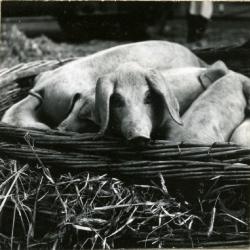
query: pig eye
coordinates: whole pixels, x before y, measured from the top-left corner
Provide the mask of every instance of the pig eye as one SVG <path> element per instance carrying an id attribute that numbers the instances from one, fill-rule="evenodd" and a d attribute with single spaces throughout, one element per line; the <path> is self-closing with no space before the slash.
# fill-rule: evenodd
<path id="1" fill-rule="evenodd" d="M 149 91 L 147 91 L 145 95 L 144 102 L 146 104 L 151 104 L 153 101 L 153 97 L 151 92 Z"/>
<path id="2" fill-rule="evenodd" d="M 123 107 L 125 104 L 124 98 L 119 94 L 114 93 L 111 97 L 111 106 L 114 107 Z"/>

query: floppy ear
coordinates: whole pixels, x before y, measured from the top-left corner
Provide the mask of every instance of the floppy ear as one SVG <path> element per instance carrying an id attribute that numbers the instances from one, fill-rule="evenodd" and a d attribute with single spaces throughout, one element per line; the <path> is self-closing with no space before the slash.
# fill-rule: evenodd
<path id="1" fill-rule="evenodd" d="M 72 99 L 71 107 L 66 118 L 59 124 L 57 128 L 60 130 L 65 131 L 85 132 L 89 132 L 93 130 L 96 131 L 95 120 L 93 119 L 94 101 L 88 97 L 82 96 L 81 94 L 77 93 Z"/>
<path id="2" fill-rule="evenodd" d="M 74 119 L 84 120 L 88 119 L 94 122 L 95 122 L 95 120 L 93 116 L 94 102 L 95 101 L 91 99 L 93 98 L 83 96 L 80 94 L 78 93 L 77 92 L 71 100 L 70 108 L 68 112 L 67 117 L 71 116 L 75 118 Z M 88 96 L 92 96 L 90 92 Z"/>
<path id="3" fill-rule="evenodd" d="M 81 101 L 81 94 L 79 93 L 77 93 L 71 98 L 69 108 L 67 115 L 68 116 L 71 112 L 75 110 L 75 108 L 79 102 L 80 99 Z"/>
<path id="4" fill-rule="evenodd" d="M 113 92 L 115 82 L 111 79 L 110 75 L 98 79 L 97 81 L 95 97 L 95 118 L 100 127 L 99 135 L 103 135 L 107 129 L 109 121 L 110 111 L 110 98 Z"/>
<path id="5" fill-rule="evenodd" d="M 211 85 L 214 82 L 218 79 L 222 77 L 228 73 L 229 71 L 229 70 L 225 64 L 225 63 L 219 60 L 220 61 L 217 61 L 213 64 L 208 67 L 205 71 L 201 73 L 199 77 L 202 85 L 203 85 L 204 89 L 205 89 Z"/>
<path id="6" fill-rule="evenodd" d="M 180 117 L 179 110 L 179 104 L 174 94 L 167 84 L 165 79 L 161 73 L 155 70 L 150 70 L 150 71 L 146 78 L 150 88 L 158 95 L 159 95 L 163 103 L 163 107 L 164 107 L 162 125 L 166 120 L 167 116 L 165 115 L 168 110 L 170 112 L 169 113 L 173 120 L 178 124 L 182 125 L 182 121 Z"/>
<path id="7" fill-rule="evenodd" d="M 95 123 L 97 123 L 96 118 L 94 114 L 95 104 L 94 105 L 94 100 L 90 99 L 84 99 L 86 100 L 82 101 L 80 109 L 78 114 L 78 118 L 81 120 L 82 119 L 87 119 Z"/>

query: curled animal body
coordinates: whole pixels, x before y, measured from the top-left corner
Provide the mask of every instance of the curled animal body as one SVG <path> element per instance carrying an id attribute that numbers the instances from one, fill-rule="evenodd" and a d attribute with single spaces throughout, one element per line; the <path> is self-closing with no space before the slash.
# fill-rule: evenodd
<path id="1" fill-rule="evenodd" d="M 168 130 L 166 132 L 166 139 L 180 142 L 181 141 L 193 143 L 202 143 L 211 144 L 215 142 L 228 142 L 234 130 L 244 119 L 246 110 L 249 109 L 250 97 L 250 79 L 238 73 L 231 71 L 229 71 L 226 75 L 219 79 L 206 91 L 199 96 L 185 113 L 182 117 L 183 122 L 183 126 L 181 127 L 171 123 Z"/>
<path id="2" fill-rule="evenodd" d="M 121 45 L 105 50 L 99 52 L 89 56 L 83 57 L 68 63 L 54 70 L 42 73 L 36 80 L 35 84 L 31 92 L 34 95 L 29 95 L 25 98 L 8 109 L 2 119 L 3 122 L 23 127 L 48 128 L 56 128 L 58 125 L 62 129 L 73 131 L 86 132 L 93 128 L 96 129 L 97 124 L 95 124 L 94 117 L 92 112 L 95 101 L 95 89 L 98 78 L 104 75 L 112 72 L 120 65 L 127 62 L 132 61 L 139 63 L 142 67 L 149 68 L 154 68 L 159 70 L 190 66 L 194 66 L 198 67 L 207 65 L 189 50 L 183 46 L 178 44 L 164 41 L 147 41 Z M 39 103 L 35 100 L 35 95 L 41 97 Z M 76 116 L 75 110 L 79 111 Z"/>

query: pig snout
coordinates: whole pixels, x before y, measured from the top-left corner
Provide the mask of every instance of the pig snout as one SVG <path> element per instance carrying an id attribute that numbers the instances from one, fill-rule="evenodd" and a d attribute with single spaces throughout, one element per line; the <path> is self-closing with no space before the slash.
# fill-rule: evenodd
<path id="1" fill-rule="evenodd" d="M 152 126 L 149 125 L 151 124 L 144 124 L 140 121 L 131 121 L 127 122 L 124 122 L 122 126 L 122 132 L 124 136 L 128 141 L 137 143 L 138 142 L 145 142 L 150 140 L 150 137 Z"/>

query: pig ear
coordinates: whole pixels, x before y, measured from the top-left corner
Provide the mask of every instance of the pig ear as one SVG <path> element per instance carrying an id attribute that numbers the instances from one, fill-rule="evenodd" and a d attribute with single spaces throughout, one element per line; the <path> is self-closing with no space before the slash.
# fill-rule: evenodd
<path id="1" fill-rule="evenodd" d="M 86 99 L 83 101 L 81 101 L 81 105 L 79 110 L 78 117 L 80 119 L 87 119 L 95 123 L 97 123 L 96 118 L 94 114 L 95 110 L 94 112 L 94 100 L 90 99 Z"/>
<path id="2" fill-rule="evenodd" d="M 211 85 L 214 82 L 225 75 L 229 72 L 229 70 L 225 64 L 225 63 L 219 60 L 220 61 L 217 61 L 213 64 L 208 67 L 205 71 L 201 73 L 199 77 L 201 82 L 201 83 L 205 89 Z"/>
<path id="3" fill-rule="evenodd" d="M 114 88 L 114 81 L 111 80 L 111 77 L 107 76 L 98 79 L 97 81 L 95 97 L 95 118 L 96 122 L 100 125 L 100 129 L 99 134 L 104 134 L 107 129 L 109 123 L 110 109 L 110 98 L 113 92 Z"/>
<path id="4" fill-rule="evenodd" d="M 155 70 L 150 70 L 150 72 L 147 76 L 147 78 L 146 78 L 150 88 L 157 94 L 160 96 L 163 102 L 164 108 L 163 115 L 163 119 L 162 124 L 166 121 L 166 111 L 168 110 L 170 115 L 174 121 L 178 124 L 182 125 L 182 121 L 180 117 L 179 110 L 179 104 L 174 94 L 167 84 L 165 79 L 161 73 Z"/>

